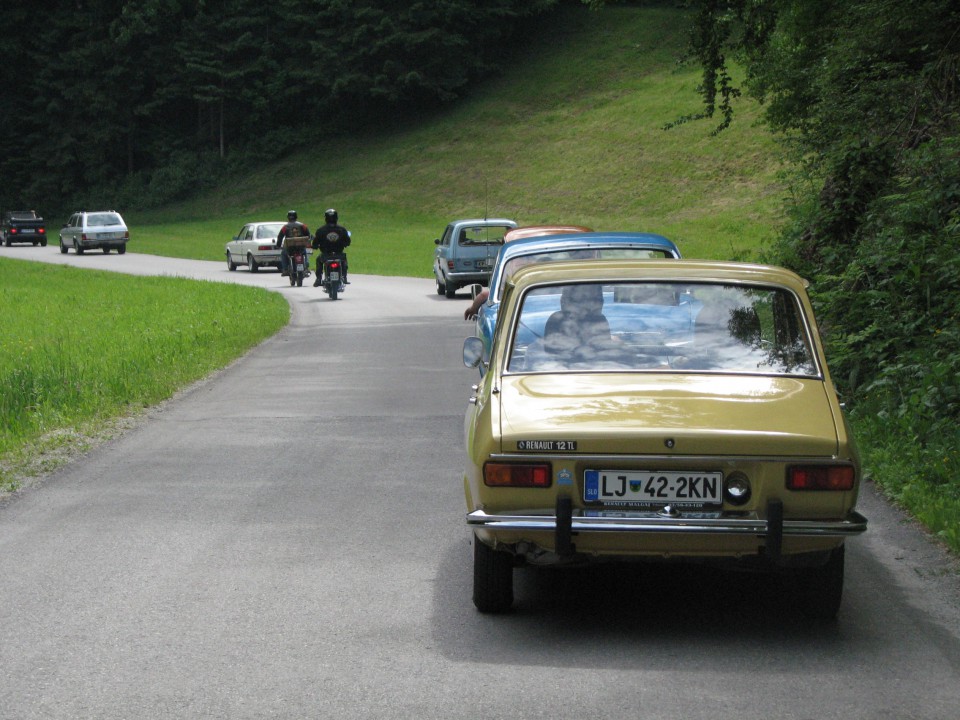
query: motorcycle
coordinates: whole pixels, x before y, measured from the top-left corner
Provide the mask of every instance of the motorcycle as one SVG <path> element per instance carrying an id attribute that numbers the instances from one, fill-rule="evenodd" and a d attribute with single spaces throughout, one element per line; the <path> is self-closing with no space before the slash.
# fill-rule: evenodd
<path id="1" fill-rule="evenodd" d="M 343 265 L 346 259 L 345 255 L 337 253 L 328 255 L 324 258 L 323 265 L 323 272 L 321 286 L 328 295 L 331 300 L 337 300 L 339 295 L 345 288 L 343 277 Z"/>
<path id="2" fill-rule="evenodd" d="M 289 269 L 289 277 L 290 285 L 300 287 L 302 286 L 304 278 L 309 276 L 309 262 L 307 258 L 306 249 L 308 240 L 299 238 L 288 238 L 286 241 L 286 247 L 290 262 Z"/>

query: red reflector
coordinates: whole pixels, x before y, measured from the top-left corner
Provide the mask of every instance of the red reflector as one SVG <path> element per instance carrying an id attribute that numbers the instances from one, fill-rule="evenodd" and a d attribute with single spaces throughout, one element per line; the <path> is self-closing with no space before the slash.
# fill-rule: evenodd
<path id="1" fill-rule="evenodd" d="M 828 465 L 815 465 L 811 466 L 795 466 L 788 468 L 786 487 L 791 490 L 834 491 L 847 491 L 853 489 L 855 476 L 854 467 L 847 465 L 832 466 Z"/>
<path id="2" fill-rule="evenodd" d="M 484 465 L 484 481 L 487 486 L 494 487 L 549 487 L 551 483 L 551 468 L 549 464 L 516 464 L 489 462 Z"/>

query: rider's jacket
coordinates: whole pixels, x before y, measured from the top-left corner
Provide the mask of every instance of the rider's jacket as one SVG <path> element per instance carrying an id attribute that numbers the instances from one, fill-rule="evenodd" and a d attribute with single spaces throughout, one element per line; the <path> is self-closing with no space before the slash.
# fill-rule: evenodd
<path id="1" fill-rule="evenodd" d="M 310 232 L 306 225 L 298 221 L 289 221 L 279 231 L 276 244 L 278 247 L 283 246 L 285 237 L 310 237 Z"/>
<path id="2" fill-rule="evenodd" d="M 347 230 L 343 227 L 339 225 L 328 225 L 320 226 L 312 242 L 312 248 L 320 250 L 323 255 L 339 253 L 343 253 L 346 247 L 350 245 L 351 239 Z"/>

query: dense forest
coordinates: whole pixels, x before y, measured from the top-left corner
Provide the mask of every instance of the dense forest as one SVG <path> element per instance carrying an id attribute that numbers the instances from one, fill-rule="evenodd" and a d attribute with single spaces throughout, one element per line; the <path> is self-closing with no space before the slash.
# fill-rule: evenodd
<path id="1" fill-rule="evenodd" d="M 0 207 L 43 205 L 48 213 L 108 197 L 129 206 L 161 205 L 199 190 L 198 184 L 225 172 L 231 158 L 261 154 L 274 157 L 313 137 L 388 116 L 409 117 L 458 96 L 468 84 L 494 71 L 510 36 L 525 22 L 554 6 L 555 0 L 321 0 L 61 0 L 17 1 L 0 3 L 0 61 L 3 103 L 0 125 Z"/>

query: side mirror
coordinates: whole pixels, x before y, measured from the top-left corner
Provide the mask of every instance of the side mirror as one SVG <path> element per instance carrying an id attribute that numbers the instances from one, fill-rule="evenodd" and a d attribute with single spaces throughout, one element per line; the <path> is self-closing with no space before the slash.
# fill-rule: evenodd
<path id="1" fill-rule="evenodd" d="M 476 368 L 482 363 L 483 357 L 483 342 L 479 337 L 473 336 L 465 339 L 463 346 L 463 361 L 465 366 L 469 368 Z"/>
<path id="2" fill-rule="evenodd" d="M 472 299 L 476 299 L 477 295 L 483 290 L 483 286 L 479 283 L 475 283 L 470 286 L 471 296 Z"/>
<path id="3" fill-rule="evenodd" d="M 441 240 L 440 238 L 436 238 L 434 241 L 435 245 L 439 245 L 441 244 Z"/>

